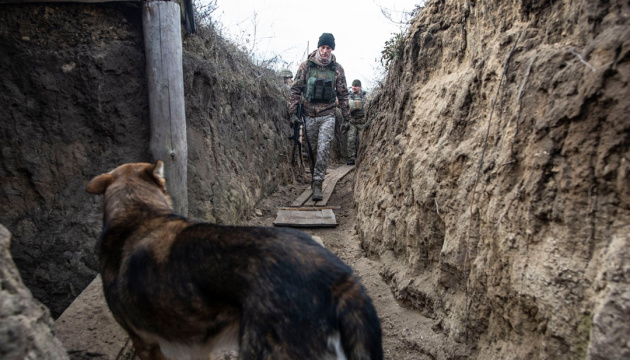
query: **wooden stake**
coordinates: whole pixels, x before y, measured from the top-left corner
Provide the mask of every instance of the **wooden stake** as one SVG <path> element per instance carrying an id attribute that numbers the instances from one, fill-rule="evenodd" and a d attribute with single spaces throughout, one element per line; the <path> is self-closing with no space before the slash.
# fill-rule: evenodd
<path id="1" fill-rule="evenodd" d="M 187 181 L 187 145 L 183 77 L 180 8 L 176 2 L 150 1 L 143 6 L 143 21 L 146 63 L 149 103 L 151 137 L 150 148 L 154 160 L 162 160 L 165 164 L 165 177 L 167 181 L 167 190 L 173 199 L 175 211 L 180 214 L 186 216 L 188 212 Z"/>

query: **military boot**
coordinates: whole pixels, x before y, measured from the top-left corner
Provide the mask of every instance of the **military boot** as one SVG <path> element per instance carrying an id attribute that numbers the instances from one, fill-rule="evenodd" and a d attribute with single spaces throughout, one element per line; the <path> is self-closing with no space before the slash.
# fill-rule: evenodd
<path id="1" fill-rule="evenodd" d="M 312 200 L 315 201 L 320 201 L 323 199 L 322 188 L 322 182 L 317 181 L 313 181 L 312 186 L 313 193 L 312 196 Z"/>

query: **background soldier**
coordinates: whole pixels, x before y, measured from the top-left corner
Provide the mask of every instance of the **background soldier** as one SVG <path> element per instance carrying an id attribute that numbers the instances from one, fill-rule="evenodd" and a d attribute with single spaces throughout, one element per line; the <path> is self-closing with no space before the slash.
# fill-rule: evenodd
<path id="1" fill-rule="evenodd" d="M 290 97 L 291 89 L 291 82 L 292 84 L 293 75 L 291 71 L 287 69 L 285 69 L 280 72 L 280 74 L 283 80 L 283 83 L 281 87 L 282 93 L 286 100 L 288 101 Z"/>
<path id="2" fill-rule="evenodd" d="M 366 105 L 366 92 L 361 90 L 361 84 L 360 80 L 356 79 L 352 83 L 352 90 L 349 95 L 349 105 L 351 116 L 349 124 L 344 124 L 345 129 L 343 130 L 347 131 L 347 165 L 354 165 L 359 141 L 364 129 L 366 125 L 365 109 Z"/>

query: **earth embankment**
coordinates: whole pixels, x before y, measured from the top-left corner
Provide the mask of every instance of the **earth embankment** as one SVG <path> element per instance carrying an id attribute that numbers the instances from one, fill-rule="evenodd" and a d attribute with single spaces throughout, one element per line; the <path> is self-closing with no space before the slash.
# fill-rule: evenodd
<path id="1" fill-rule="evenodd" d="M 400 49 L 402 54 L 390 69 L 387 80 L 371 107 L 374 121 L 362 145 L 355 186 L 355 200 L 359 237 L 368 254 L 385 262 L 384 276 L 400 301 L 434 319 L 433 329 L 448 337 L 436 355 L 453 353 L 478 359 L 500 358 L 607 359 L 628 357 L 630 275 L 627 266 L 630 255 L 630 186 L 629 172 L 630 150 L 629 92 L 630 65 L 630 6 L 624 1 L 581 2 L 559 1 L 494 2 L 482 1 L 430 1 L 414 21 Z"/>

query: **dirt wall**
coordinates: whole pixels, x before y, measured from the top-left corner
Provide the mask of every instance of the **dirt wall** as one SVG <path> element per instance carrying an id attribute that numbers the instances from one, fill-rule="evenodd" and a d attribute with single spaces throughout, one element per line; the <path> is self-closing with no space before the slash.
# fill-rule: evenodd
<path id="1" fill-rule="evenodd" d="M 275 72 L 254 67 L 247 58 L 214 32 L 207 29 L 197 36 L 188 37 L 184 43 L 185 52 L 183 62 L 185 83 L 189 152 L 189 190 L 190 216 L 203 220 L 229 224 L 242 224 L 251 214 L 256 203 L 262 198 L 276 191 L 278 186 L 294 181 L 290 165 L 292 143 L 287 139 L 291 131 L 284 98 L 276 83 Z"/>
<path id="2" fill-rule="evenodd" d="M 25 283 L 36 297 L 50 308 L 53 316 L 57 317 L 95 276 L 98 265 L 92 251 L 100 230 L 100 199 L 87 194 L 84 188 L 91 176 L 103 172 L 119 163 L 149 158 L 149 127 L 140 13 L 138 8 L 125 6 L 39 5 L 0 5 L 0 101 L 0 133 L 2 148 L 0 182 L 0 220 L 13 234 L 11 252 Z"/>
<path id="3" fill-rule="evenodd" d="M 0 224 L 0 277 L 2 284 L 0 291 L 0 300 L 2 304 L 2 311 L 0 315 L 0 353 L 3 359 L 54 359 L 65 360 L 69 358 L 63 345 L 55 335 L 53 323 L 49 310 L 32 296 L 31 292 L 25 286 L 13 261 L 9 251 L 11 235 L 5 227 Z"/>
<path id="4" fill-rule="evenodd" d="M 25 282 L 35 297 L 44 303 L 56 318 L 93 279 L 97 270 L 97 260 L 92 252 L 101 227 L 101 198 L 86 194 L 85 186 L 91 178 L 126 162 L 152 161 L 149 149 L 150 132 L 140 3 L 105 3 L 101 4 L 24 4 L 0 5 L 0 94 L 0 172 L 0 222 L 13 233 L 11 252 Z M 251 213 L 256 202 L 293 178 L 289 167 L 290 131 L 285 107 L 273 76 L 235 58 L 220 38 L 196 39 L 192 37 L 185 40 L 183 59 L 189 157 L 189 215 L 194 218 L 222 223 L 240 223 Z M 221 74 L 229 63 L 234 75 Z"/>
<path id="5" fill-rule="evenodd" d="M 383 88 L 377 93 L 372 107 L 375 120 L 361 146 L 355 188 L 358 230 L 364 249 L 387 264 L 383 273 L 400 302 L 433 319 L 433 327 L 423 331 L 444 333 L 449 340 L 439 347 L 425 349 L 433 358 L 572 359 L 630 358 L 630 301 L 630 276 L 627 265 L 630 258 L 630 167 L 630 108 L 628 82 L 630 75 L 630 7 L 625 1 L 537 1 L 507 2 L 431 0 L 414 21 Z"/>

